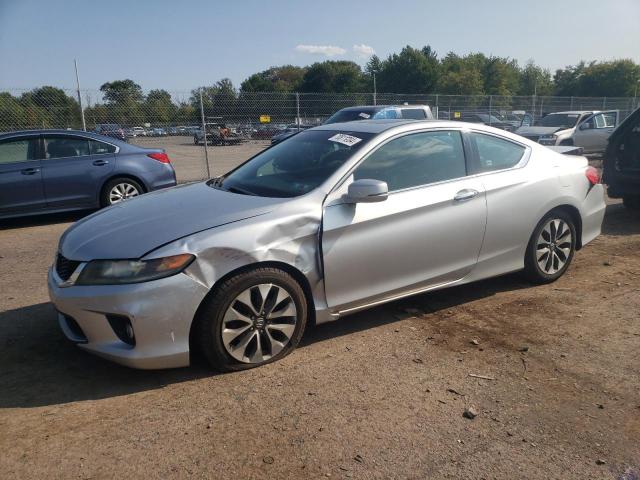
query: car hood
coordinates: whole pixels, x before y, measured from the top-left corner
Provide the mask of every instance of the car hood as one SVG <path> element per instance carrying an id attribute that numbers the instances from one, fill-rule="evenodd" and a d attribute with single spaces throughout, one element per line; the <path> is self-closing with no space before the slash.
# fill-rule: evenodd
<path id="1" fill-rule="evenodd" d="M 147 194 L 110 207 L 95 213 L 74 224 L 65 232 L 60 241 L 59 250 L 66 258 L 78 261 L 87 261 L 95 259 L 110 259 L 139 258 L 162 245 L 194 233 L 270 212 L 279 204 L 285 202 L 287 198 L 269 198 L 231 193 L 213 188 L 203 182 L 180 186 Z"/>
<path id="2" fill-rule="evenodd" d="M 521 127 L 516 130 L 516 133 L 520 135 L 535 135 L 539 136 L 544 135 L 550 135 L 557 132 L 564 130 L 570 130 L 564 127 L 555 127 L 533 126 L 528 127 Z"/>

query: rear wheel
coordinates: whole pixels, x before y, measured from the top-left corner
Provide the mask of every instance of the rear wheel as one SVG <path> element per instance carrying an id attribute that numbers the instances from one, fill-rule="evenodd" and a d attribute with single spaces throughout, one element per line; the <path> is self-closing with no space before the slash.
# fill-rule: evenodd
<path id="1" fill-rule="evenodd" d="M 525 268 L 524 273 L 527 279 L 535 283 L 541 284 L 553 282 L 565 273 L 570 264 L 574 254 L 576 245 L 576 232 L 574 224 L 570 216 L 563 211 L 552 211 L 541 220 L 536 227 L 529 241 L 525 255 Z"/>
<path id="2" fill-rule="evenodd" d="M 100 201 L 102 207 L 113 205 L 137 196 L 145 192 L 142 187 L 138 182 L 129 178 L 116 178 L 109 181 L 103 188 Z"/>
<path id="3" fill-rule="evenodd" d="M 195 137 L 194 135 L 193 140 L 194 138 L 194 143 L 195 145 L 199 145 L 199 141 L 196 135 Z"/>
<path id="4" fill-rule="evenodd" d="M 210 295 L 200 309 L 196 321 L 196 335 L 201 350 L 213 368 L 222 371 L 235 371 L 251 368 L 278 360 L 290 353 L 298 344 L 303 334 L 307 319 L 307 304 L 302 288 L 287 272 L 273 268 L 260 268 L 241 273 L 227 280 Z"/>
<path id="5" fill-rule="evenodd" d="M 625 207 L 631 210 L 640 210 L 640 195 L 632 195 L 628 196 L 624 196 L 623 199 L 623 203 Z"/>

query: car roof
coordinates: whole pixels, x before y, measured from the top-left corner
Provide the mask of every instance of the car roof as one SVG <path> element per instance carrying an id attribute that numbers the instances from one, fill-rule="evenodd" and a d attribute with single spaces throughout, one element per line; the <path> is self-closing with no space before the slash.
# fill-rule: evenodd
<path id="1" fill-rule="evenodd" d="M 592 113 L 596 113 L 599 111 L 589 110 L 571 110 L 573 111 L 569 111 L 551 112 L 546 115 L 559 114 L 579 114 Z"/>
<path id="2" fill-rule="evenodd" d="M 360 106 L 346 107 L 339 111 L 361 111 L 365 109 L 377 110 L 381 110 L 387 108 L 424 108 L 428 105 L 416 104 L 410 105 L 364 105 Z"/>
<path id="3" fill-rule="evenodd" d="M 122 148 L 135 147 L 116 138 L 111 137 L 88 131 L 59 129 L 40 129 L 38 130 L 24 130 L 0 133 L 0 139 L 5 139 L 18 136 L 35 135 L 57 134 L 76 135 L 87 137 L 104 142 L 113 144 Z"/>
<path id="4" fill-rule="evenodd" d="M 321 125 L 310 130 L 321 130 L 344 131 L 370 133 L 377 134 L 393 128 L 405 125 L 422 125 L 430 128 L 445 127 L 450 127 L 459 128 L 463 122 L 458 121 L 432 120 L 393 119 L 381 119 L 377 120 L 362 120 Z"/>

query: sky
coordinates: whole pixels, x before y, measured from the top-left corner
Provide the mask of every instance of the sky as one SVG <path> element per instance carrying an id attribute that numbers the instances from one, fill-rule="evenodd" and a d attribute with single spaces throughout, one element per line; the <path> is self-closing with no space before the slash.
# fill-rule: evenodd
<path id="1" fill-rule="evenodd" d="M 106 81 L 130 78 L 147 90 L 160 87 L 173 92 L 187 91 L 229 76 L 237 87 L 250 74 L 281 64 L 305 65 L 324 60 L 352 60 L 364 65 L 372 52 L 383 58 L 407 45 L 419 48 L 429 43 L 441 57 L 450 51 L 460 54 L 480 51 L 486 54 L 514 58 L 522 65 L 530 58 L 550 71 L 585 60 L 607 60 L 629 57 L 640 64 L 640 0 L 402 0 L 316 0 L 272 1 L 122 0 L 0 0 L 0 89 L 33 87 L 45 85 L 75 88 L 74 58 L 78 61 L 82 89 L 97 89 Z"/>

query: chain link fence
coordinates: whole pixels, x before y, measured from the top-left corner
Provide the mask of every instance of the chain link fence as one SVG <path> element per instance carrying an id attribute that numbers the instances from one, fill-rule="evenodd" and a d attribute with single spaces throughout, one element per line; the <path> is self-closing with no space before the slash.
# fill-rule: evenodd
<path id="1" fill-rule="evenodd" d="M 359 105 L 427 104 L 438 119 L 463 119 L 469 114 L 484 114 L 489 123 L 528 113 L 535 121 L 548 113 L 569 110 L 619 110 L 621 121 L 640 105 L 638 98 L 607 98 L 520 96 L 468 96 L 431 94 L 427 95 L 372 93 L 335 94 L 275 92 L 271 93 L 220 91 L 212 87 L 178 92 L 153 90 L 145 94 L 126 92 L 116 97 L 107 98 L 99 90 L 67 90 L 50 87 L 28 90 L 13 89 L 0 92 L 0 132 L 49 128 L 87 130 L 121 138 L 131 143 L 149 147 L 164 148 L 171 158 L 180 182 L 199 180 L 224 173 L 268 146 L 273 135 L 292 125 L 312 126 L 320 124 L 339 109 Z"/>

